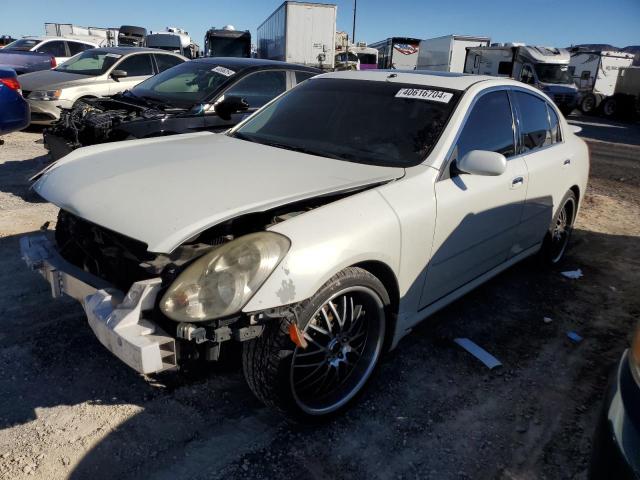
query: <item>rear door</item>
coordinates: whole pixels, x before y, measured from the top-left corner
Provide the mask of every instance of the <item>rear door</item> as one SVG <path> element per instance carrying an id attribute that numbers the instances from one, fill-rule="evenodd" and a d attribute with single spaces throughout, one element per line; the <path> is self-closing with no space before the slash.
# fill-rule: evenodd
<path id="1" fill-rule="evenodd" d="M 450 155 L 446 169 L 435 186 L 437 212 L 432 257 L 427 268 L 427 275 L 421 299 L 421 307 L 429 305 L 506 261 L 513 246 L 521 218 L 526 192 L 528 177 L 524 159 L 516 155 L 515 134 L 515 123 L 508 93 L 506 89 L 495 89 L 481 93 L 472 106 Z M 485 176 L 462 173 L 455 169 L 455 162 L 471 150 L 493 151 L 503 154 L 507 159 L 506 172 L 498 176 Z"/>
<path id="2" fill-rule="evenodd" d="M 153 54 L 156 64 L 156 69 L 158 74 L 168 69 L 180 64 L 184 62 L 184 60 L 174 55 L 164 54 Z"/>
<path id="3" fill-rule="evenodd" d="M 572 168 L 574 153 L 564 141 L 559 121 L 559 115 L 555 107 L 540 96 L 534 93 L 516 89 L 511 93 L 516 107 L 519 138 L 518 153 L 526 163 L 529 174 L 529 181 L 521 226 L 518 235 L 514 254 L 541 242 L 549 227 L 554 213 L 567 190 L 567 178 L 572 178 L 569 173 Z"/>

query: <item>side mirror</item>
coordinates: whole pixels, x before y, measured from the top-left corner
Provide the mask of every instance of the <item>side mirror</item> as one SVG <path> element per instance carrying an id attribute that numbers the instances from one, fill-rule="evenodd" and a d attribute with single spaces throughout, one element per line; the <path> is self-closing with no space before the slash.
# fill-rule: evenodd
<path id="1" fill-rule="evenodd" d="M 506 159 L 504 155 L 495 152 L 478 150 L 472 150 L 465 154 L 461 159 L 456 162 L 457 169 L 463 172 L 475 175 L 492 176 L 498 176 L 502 174 L 506 171 Z"/>
<path id="2" fill-rule="evenodd" d="M 231 120 L 232 114 L 243 111 L 245 111 L 249 108 L 249 104 L 242 97 L 236 96 L 228 96 L 221 101 L 216 104 L 214 108 L 217 115 L 224 120 Z"/>
<path id="3" fill-rule="evenodd" d="M 113 70 L 110 75 L 114 80 L 119 81 L 120 78 L 124 78 L 128 76 L 128 72 L 127 72 L 123 70 Z"/>

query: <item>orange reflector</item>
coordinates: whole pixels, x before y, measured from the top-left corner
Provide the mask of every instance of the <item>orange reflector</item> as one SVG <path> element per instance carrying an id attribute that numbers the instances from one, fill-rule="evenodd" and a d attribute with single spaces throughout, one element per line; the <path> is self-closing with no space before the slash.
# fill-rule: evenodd
<path id="1" fill-rule="evenodd" d="M 302 333 L 299 329 L 296 323 L 289 324 L 289 335 L 293 343 L 297 346 L 303 349 L 307 348 L 308 344 Z"/>

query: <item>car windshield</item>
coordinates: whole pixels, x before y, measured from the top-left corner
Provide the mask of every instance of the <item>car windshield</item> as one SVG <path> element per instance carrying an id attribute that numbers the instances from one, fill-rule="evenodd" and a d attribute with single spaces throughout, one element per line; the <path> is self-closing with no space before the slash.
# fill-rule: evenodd
<path id="1" fill-rule="evenodd" d="M 28 51 L 30 51 L 34 47 L 41 42 L 41 40 L 29 39 L 19 39 L 10 43 L 4 47 L 4 50 Z"/>
<path id="2" fill-rule="evenodd" d="M 58 66 L 55 70 L 57 71 L 73 73 L 91 76 L 97 76 L 105 73 L 122 55 L 116 53 L 112 53 L 97 49 L 85 50 L 80 54 L 75 56 Z"/>
<path id="3" fill-rule="evenodd" d="M 281 97 L 250 118 L 246 123 L 233 130 L 230 135 L 241 139 L 321 156 L 360 163 L 399 167 L 417 165 L 423 161 L 441 134 L 460 96 L 460 92 L 446 89 L 396 83 L 338 79 L 318 79 L 308 80 Z"/>
<path id="4" fill-rule="evenodd" d="M 224 84 L 234 77 L 237 72 L 224 66 L 207 62 L 190 61 L 180 64 L 146 80 L 138 85 L 132 90 L 133 94 L 139 97 L 168 101 L 174 104 L 185 106 L 204 102 Z"/>
<path id="5" fill-rule="evenodd" d="M 218 37 L 209 39 L 209 55 L 217 57 L 248 57 L 250 52 L 250 46 L 245 37 L 233 38 Z"/>
<path id="6" fill-rule="evenodd" d="M 544 83 L 559 84 L 572 84 L 573 80 L 570 74 L 568 65 L 536 64 L 535 68 L 539 81 Z"/>

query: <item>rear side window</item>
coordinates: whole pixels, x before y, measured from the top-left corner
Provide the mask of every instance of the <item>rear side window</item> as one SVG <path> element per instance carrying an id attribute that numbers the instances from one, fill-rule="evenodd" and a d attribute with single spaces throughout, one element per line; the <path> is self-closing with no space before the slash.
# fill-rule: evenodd
<path id="1" fill-rule="evenodd" d="M 264 71 L 248 75 L 224 93 L 227 96 L 238 96 L 244 98 L 252 109 L 261 107 L 286 90 L 286 77 L 284 71 Z"/>
<path id="2" fill-rule="evenodd" d="M 485 94 L 476 102 L 465 124 L 459 137 L 454 155 L 456 159 L 460 159 L 471 150 L 480 150 L 498 152 L 506 157 L 513 156 L 515 153 L 512 112 L 508 96 L 506 91 L 497 91 Z"/>
<path id="3" fill-rule="evenodd" d="M 151 56 L 147 54 L 138 54 L 125 59 L 115 69 L 127 71 L 127 77 L 153 75 L 153 70 L 151 62 Z"/>
<path id="4" fill-rule="evenodd" d="M 515 91 L 514 96 L 518 107 L 520 118 L 520 153 L 525 153 L 551 144 L 551 135 L 546 102 L 542 99 L 533 95 L 519 91 Z"/>
<path id="5" fill-rule="evenodd" d="M 73 56 L 88 49 L 94 48 L 94 47 L 90 45 L 77 42 L 73 42 L 67 41 L 67 45 L 69 49 L 71 57 L 72 56 Z"/>
<path id="6" fill-rule="evenodd" d="M 315 74 L 315 73 L 310 72 L 296 71 L 295 72 L 296 84 L 298 84 L 316 75 Z"/>
<path id="7" fill-rule="evenodd" d="M 183 63 L 183 60 L 180 58 L 172 55 L 168 55 L 156 54 L 155 57 L 159 72 L 162 72 L 166 70 L 179 64 Z"/>
<path id="8" fill-rule="evenodd" d="M 64 41 L 52 41 L 44 44 L 37 48 L 37 52 L 49 54 L 55 57 L 67 57 Z"/>
<path id="9" fill-rule="evenodd" d="M 558 143 L 562 141 L 562 137 L 561 132 L 559 125 L 559 119 L 553 107 L 551 107 L 547 102 L 547 108 L 549 113 L 550 127 L 550 137 L 551 143 Z"/>

